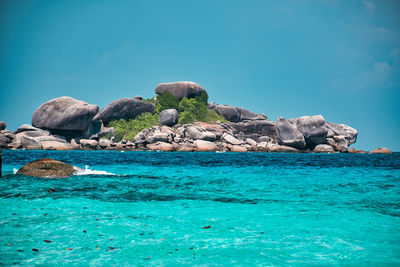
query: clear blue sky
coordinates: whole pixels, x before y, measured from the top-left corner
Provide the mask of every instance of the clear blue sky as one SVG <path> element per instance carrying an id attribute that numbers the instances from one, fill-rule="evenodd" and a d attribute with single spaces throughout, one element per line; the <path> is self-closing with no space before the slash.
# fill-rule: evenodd
<path id="1" fill-rule="evenodd" d="M 9 129 L 15 130 L 21 124 L 30 123 L 33 112 L 43 102 L 59 96 L 70 96 L 103 107 L 112 100 L 139 95 L 152 98 L 157 83 L 185 80 L 195 81 L 207 89 L 210 99 L 217 103 L 241 106 L 259 113 L 264 113 L 273 121 L 279 116 L 288 118 L 306 115 L 322 114 L 327 121 L 347 124 L 359 130 L 359 137 L 355 147 L 369 150 L 383 145 L 400 152 L 400 2 L 380 0 L 356 1 L 345 0 L 341 1 L 318 0 L 278 1 L 255 0 L 167 1 L 160 0 L 126 1 L 43 1 L 1 0 L 0 5 L 0 120 L 6 120 Z"/>

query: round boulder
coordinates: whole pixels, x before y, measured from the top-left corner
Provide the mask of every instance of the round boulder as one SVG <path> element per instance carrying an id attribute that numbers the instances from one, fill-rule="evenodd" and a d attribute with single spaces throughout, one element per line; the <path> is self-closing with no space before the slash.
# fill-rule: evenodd
<path id="1" fill-rule="evenodd" d="M 304 137 L 306 142 L 307 146 L 312 147 L 321 144 L 325 144 L 328 132 L 328 131 L 324 117 L 321 115 L 317 115 L 313 116 L 303 116 L 295 119 L 287 120 L 291 123 L 297 128 Z"/>
<path id="2" fill-rule="evenodd" d="M 381 147 L 383 148 L 377 148 L 369 152 L 369 153 L 374 154 L 392 154 L 392 150 L 391 152 L 388 148 L 385 147 Z"/>
<path id="3" fill-rule="evenodd" d="M 171 126 L 175 125 L 178 121 L 179 117 L 179 114 L 177 110 L 175 109 L 165 109 L 167 110 L 163 110 L 159 115 L 159 119 L 158 120 L 161 125 Z"/>
<path id="4" fill-rule="evenodd" d="M 179 81 L 181 82 L 166 83 L 162 83 L 156 86 L 155 90 L 156 94 L 160 94 L 160 96 L 163 92 L 167 91 L 174 95 L 180 99 L 185 98 L 183 97 L 191 98 L 195 97 L 199 95 L 203 92 L 207 93 L 205 89 L 203 87 L 196 83 L 189 81 Z"/>
<path id="5" fill-rule="evenodd" d="M 45 178 L 63 178 L 71 176 L 74 172 L 78 170 L 78 168 L 68 164 L 55 160 L 48 158 L 43 158 L 45 159 L 40 159 L 30 162 L 26 164 L 17 171 L 17 174 L 22 174 L 28 176 L 38 177 Z"/>
<path id="6" fill-rule="evenodd" d="M 304 149 L 306 144 L 304 137 L 299 130 L 288 121 L 281 117 L 279 117 L 276 123 L 276 127 L 279 140 L 281 144 L 292 147 L 300 149 Z"/>
<path id="7" fill-rule="evenodd" d="M 324 144 L 319 144 L 321 145 L 317 145 L 314 149 L 313 152 L 316 153 L 335 153 L 335 151 L 330 145 Z"/>
<path id="8" fill-rule="evenodd" d="M 32 126 L 43 129 L 54 130 L 83 131 L 87 129 L 92 119 L 99 110 L 98 106 L 89 104 L 83 101 L 77 100 L 71 97 L 59 97 L 42 104 L 34 113 L 32 117 Z"/>
<path id="9" fill-rule="evenodd" d="M 111 102 L 94 117 L 93 120 L 102 120 L 105 125 L 112 121 L 122 119 L 128 120 L 133 119 L 142 114 L 147 112 L 154 113 L 155 109 L 154 105 L 150 103 L 136 99 L 132 98 L 123 98 Z"/>

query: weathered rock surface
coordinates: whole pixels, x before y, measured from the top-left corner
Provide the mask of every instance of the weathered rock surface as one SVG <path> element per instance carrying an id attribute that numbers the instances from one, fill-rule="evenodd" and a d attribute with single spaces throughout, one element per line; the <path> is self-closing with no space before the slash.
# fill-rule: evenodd
<path id="1" fill-rule="evenodd" d="M 96 148 L 98 144 L 98 141 L 90 139 L 81 139 L 80 142 L 80 144 L 82 148 L 87 147 L 92 148 Z"/>
<path id="2" fill-rule="evenodd" d="M 192 125 L 188 125 L 185 130 L 185 136 L 193 140 L 198 140 L 215 141 L 217 138 L 216 134 L 215 134 L 212 132 L 208 131 L 204 128 L 200 126 Z"/>
<path id="3" fill-rule="evenodd" d="M 215 143 L 203 140 L 197 140 L 193 143 L 195 147 L 194 148 L 195 151 L 215 151 L 217 147 Z"/>
<path id="4" fill-rule="evenodd" d="M 235 145 L 230 145 L 229 147 L 230 151 L 235 152 L 247 152 L 247 148 L 245 146 Z"/>
<path id="5" fill-rule="evenodd" d="M 32 125 L 35 127 L 47 130 L 53 133 L 57 133 L 66 136 L 72 133 L 80 132 L 84 131 L 88 128 L 91 121 L 98 111 L 99 107 L 95 105 L 91 105 L 83 101 L 77 100 L 71 97 L 59 97 L 42 104 L 34 113 L 32 117 Z"/>
<path id="6" fill-rule="evenodd" d="M 300 149 L 304 149 L 306 144 L 304 136 L 301 133 L 295 126 L 288 121 L 281 117 L 279 117 L 276 123 L 276 127 L 279 140 L 279 143 L 283 144 L 283 145 L 292 147 Z"/>
<path id="7" fill-rule="evenodd" d="M 361 150 L 356 150 L 356 149 L 352 147 L 352 149 L 351 147 L 348 151 L 348 153 L 354 153 L 365 154 L 366 152 L 360 149 Z"/>
<path id="8" fill-rule="evenodd" d="M 134 143 L 138 146 L 142 146 L 144 147 L 148 144 L 159 142 L 166 142 L 170 143 L 174 141 L 175 133 L 173 129 L 167 126 L 153 126 L 153 127 L 145 129 L 137 134 L 134 139 Z"/>
<path id="9" fill-rule="evenodd" d="M 0 130 L 0 148 L 9 148 L 13 147 L 13 142 L 15 142 L 15 136 L 11 131 L 7 130 Z"/>
<path id="10" fill-rule="evenodd" d="M 357 130 L 347 125 L 343 124 L 339 124 L 326 122 L 326 125 L 327 129 L 333 132 L 334 136 L 343 136 L 345 139 L 347 143 L 347 146 L 349 146 L 354 143 L 356 142 L 358 133 Z"/>
<path id="11" fill-rule="evenodd" d="M 174 95 L 180 99 L 185 98 L 183 97 L 191 98 L 195 97 L 199 95 L 203 92 L 207 93 L 205 89 L 203 87 L 196 83 L 188 81 L 183 81 L 179 82 L 167 83 L 162 83 L 156 86 L 155 91 L 156 94 L 161 94 L 166 91 L 167 91 Z"/>
<path id="12" fill-rule="evenodd" d="M 270 143 L 267 147 L 267 151 L 269 152 L 273 152 L 290 153 L 295 153 L 299 152 L 299 150 L 295 148 L 283 145 L 271 144 Z"/>
<path id="13" fill-rule="evenodd" d="M 98 144 L 100 147 L 104 149 L 104 148 L 111 147 L 112 142 L 110 140 L 104 139 L 100 139 L 98 142 Z"/>
<path id="14" fill-rule="evenodd" d="M 266 120 L 266 116 L 264 115 L 254 113 L 246 109 L 239 107 L 230 106 L 226 105 L 217 105 L 213 102 L 208 105 L 209 109 L 214 109 L 218 115 L 219 115 L 231 122 L 239 122 L 247 120 Z"/>
<path id="15" fill-rule="evenodd" d="M 3 130 L 7 129 L 6 128 L 6 122 L 2 121 L 0 121 L 0 131 Z"/>
<path id="16" fill-rule="evenodd" d="M 319 144 L 321 145 L 317 145 L 314 149 L 313 152 L 316 153 L 335 153 L 335 150 L 329 145 L 323 144 Z"/>
<path id="17" fill-rule="evenodd" d="M 38 177 L 45 178 L 64 178 L 73 175 L 77 168 L 71 165 L 58 161 L 48 158 L 40 159 L 28 163 L 22 167 L 18 170 L 17 174 L 22 174 L 28 176 Z"/>
<path id="18" fill-rule="evenodd" d="M 341 152 L 345 152 L 347 150 L 348 146 L 348 142 L 344 136 L 333 136 L 333 138 L 327 138 L 327 143 L 334 148 L 334 150 Z"/>
<path id="19" fill-rule="evenodd" d="M 179 114 L 177 110 L 175 109 L 165 109 L 167 110 L 163 110 L 159 115 L 159 119 L 158 120 L 160 124 L 168 126 L 172 126 L 176 124 L 177 123 L 179 118 Z"/>
<path id="20" fill-rule="evenodd" d="M 298 118 L 287 120 L 291 123 L 297 128 L 304 137 L 306 142 L 306 145 L 311 148 L 315 147 L 316 145 L 323 144 L 326 142 L 328 131 L 325 120 L 322 115 L 315 115 L 313 116 L 303 116 Z"/>
<path id="21" fill-rule="evenodd" d="M 150 144 L 147 144 L 147 148 L 148 148 L 153 151 L 173 151 L 175 150 L 175 146 L 172 144 L 164 142 L 158 141 L 158 142 Z"/>
<path id="22" fill-rule="evenodd" d="M 73 145 L 64 141 L 65 142 L 53 141 L 44 141 L 40 143 L 42 147 L 42 149 L 47 150 L 73 150 L 77 148 L 73 146 Z"/>
<path id="23" fill-rule="evenodd" d="M 236 138 L 231 135 L 227 133 L 225 133 L 221 136 L 221 140 L 227 143 L 234 145 L 238 145 L 242 144 L 242 142 Z"/>
<path id="24" fill-rule="evenodd" d="M 257 121 L 249 121 L 237 123 L 230 123 L 230 126 L 235 129 L 236 132 L 239 133 L 241 132 L 245 134 L 246 137 L 248 137 L 252 138 L 257 137 L 256 139 L 261 136 L 267 136 L 271 137 L 274 141 L 278 142 L 278 137 L 276 129 L 276 125 L 275 122 L 264 120 L 259 120 Z M 254 137 L 250 137 L 249 135 L 254 135 Z"/>
<path id="25" fill-rule="evenodd" d="M 108 124 L 110 121 L 122 119 L 128 120 L 133 119 L 142 114 L 147 112 L 154 113 L 155 109 L 154 104 L 132 98 L 123 98 L 111 102 L 94 117 L 93 120 L 102 120 L 104 124 Z"/>
<path id="26" fill-rule="evenodd" d="M 374 154 L 392 154 L 392 150 L 391 152 L 388 148 L 384 147 L 380 147 L 382 148 L 377 148 L 369 152 L 369 153 Z"/>

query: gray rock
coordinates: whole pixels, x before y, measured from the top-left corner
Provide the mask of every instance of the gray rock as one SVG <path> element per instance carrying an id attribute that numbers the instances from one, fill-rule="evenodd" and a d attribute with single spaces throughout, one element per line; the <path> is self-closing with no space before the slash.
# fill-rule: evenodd
<path id="1" fill-rule="evenodd" d="M 3 130 L 7 129 L 6 128 L 6 122 L 2 121 L 0 121 L 0 131 Z"/>
<path id="2" fill-rule="evenodd" d="M 167 110 L 163 110 L 159 115 L 159 119 L 158 120 L 160 124 L 168 126 L 172 126 L 176 124 L 177 123 L 179 118 L 179 114 L 177 110 L 175 109 L 165 109 Z"/>
<path id="3" fill-rule="evenodd" d="M 98 143 L 101 148 L 106 148 L 111 146 L 111 141 L 106 139 L 100 139 Z"/>
<path id="4" fill-rule="evenodd" d="M 335 153 L 335 151 L 332 147 L 332 146 L 325 144 L 320 144 L 316 146 L 313 151 L 315 153 Z"/>
<path id="5" fill-rule="evenodd" d="M 248 137 L 253 136 L 250 138 L 255 138 L 255 136 L 267 136 L 271 137 L 277 143 L 278 139 L 275 122 L 270 121 L 266 120 L 257 120 L 255 121 L 249 121 L 237 123 L 230 123 L 230 127 L 231 125 L 236 131 L 238 133 L 242 132 Z"/>
<path id="6" fill-rule="evenodd" d="M 334 148 L 334 150 L 342 152 L 344 152 L 346 151 L 348 147 L 348 143 L 344 136 L 335 136 L 332 138 L 327 138 L 327 143 Z"/>
<path id="7" fill-rule="evenodd" d="M 134 99 L 139 100 L 143 100 L 142 96 L 135 96 Z"/>
<path id="8" fill-rule="evenodd" d="M 80 142 L 81 147 L 87 147 L 96 148 L 98 144 L 99 143 L 95 140 L 85 139 L 81 139 Z"/>
<path id="9" fill-rule="evenodd" d="M 59 97 L 42 104 L 34 113 L 32 117 L 32 125 L 39 128 L 49 130 L 52 132 L 57 132 L 63 135 L 67 135 L 68 131 L 77 131 L 79 132 L 84 131 L 88 128 L 91 121 L 98 111 L 99 107 L 95 105 L 91 105 L 83 101 L 77 100 L 71 97 Z"/>
<path id="10" fill-rule="evenodd" d="M 226 105 L 217 105 L 213 103 L 208 104 L 209 109 L 214 109 L 218 115 L 219 115 L 231 122 L 239 122 L 247 120 L 266 120 L 266 116 L 254 113 L 246 109 L 239 107 L 230 106 Z"/>
<path id="11" fill-rule="evenodd" d="M 154 113 L 155 109 L 154 105 L 150 103 L 143 101 L 131 98 L 123 98 L 111 102 L 94 117 L 93 120 L 102 120 L 104 124 L 108 124 L 110 121 L 122 119 L 128 120 L 133 119 L 142 114 L 147 112 Z"/>
<path id="12" fill-rule="evenodd" d="M 258 141 L 261 142 L 265 142 L 269 143 L 274 141 L 273 140 L 271 137 L 267 136 L 262 136 L 258 138 Z"/>
<path id="13" fill-rule="evenodd" d="M 251 147 L 255 147 L 257 144 L 258 143 L 254 140 L 250 138 L 247 138 L 246 141 L 246 143 L 250 145 Z"/>
<path id="14" fill-rule="evenodd" d="M 172 128 L 165 126 L 153 126 L 153 127 L 145 129 L 137 134 L 134 139 L 134 143 L 138 146 L 142 147 L 149 143 L 164 142 L 170 143 L 174 141 L 175 133 Z"/>
<path id="15" fill-rule="evenodd" d="M 304 137 L 306 142 L 307 146 L 312 148 L 319 144 L 325 144 L 328 132 L 325 120 L 322 115 L 316 115 L 314 116 L 304 116 L 294 119 L 287 120 L 291 123 L 297 128 Z"/>
<path id="16" fill-rule="evenodd" d="M 344 136 L 347 142 L 347 146 L 349 146 L 354 143 L 356 142 L 358 133 L 357 130 L 347 125 L 343 124 L 338 124 L 326 122 L 326 126 L 328 130 L 333 132 L 334 134 L 334 136 Z"/>
<path id="17" fill-rule="evenodd" d="M 207 93 L 205 89 L 203 87 L 196 83 L 188 81 L 182 81 L 180 82 L 166 83 L 162 83 L 156 86 L 155 90 L 156 94 L 161 94 L 166 91 L 167 91 L 174 95 L 180 99 L 185 98 L 183 97 L 192 98 L 199 95 L 203 92 Z"/>
<path id="18" fill-rule="evenodd" d="M 29 150 L 42 149 L 42 147 L 39 141 L 38 141 L 33 138 L 28 137 L 24 135 L 20 135 L 22 136 L 18 136 L 18 138 L 22 147 Z"/>
<path id="19" fill-rule="evenodd" d="M 90 136 L 89 139 L 92 139 L 97 140 L 102 137 L 106 136 L 108 134 L 114 134 L 115 130 L 114 127 L 106 127 L 102 126 L 101 131 L 96 134 Z M 116 138 L 113 136 L 112 136 L 112 137 Z"/>
<path id="20" fill-rule="evenodd" d="M 242 144 L 242 142 L 231 135 L 227 133 L 225 133 L 221 136 L 221 140 L 227 143 L 234 145 L 238 145 Z"/>
<path id="21" fill-rule="evenodd" d="M 276 123 L 276 127 L 279 140 L 280 144 L 300 149 L 304 149 L 306 144 L 304 137 L 296 127 L 294 126 L 288 121 L 281 117 L 279 117 Z"/>
<path id="22" fill-rule="evenodd" d="M 205 130 L 204 128 L 200 126 L 195 126 L 191 125 L 187 127 L 185 132 L 185 136 L 193 140 L 198 140 L 215 141 L 216 139 L 217 138 L 215 133 Z"/>

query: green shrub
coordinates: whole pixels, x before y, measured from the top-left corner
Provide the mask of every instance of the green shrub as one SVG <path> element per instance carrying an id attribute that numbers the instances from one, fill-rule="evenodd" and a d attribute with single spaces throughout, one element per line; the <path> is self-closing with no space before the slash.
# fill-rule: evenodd
<path id="1" fill-rule="evenodd" d="M 154 103 L 155 99 L 155 97 L 152 98 L 144 99 L 142 100 L 145 101 L 143 102 Z"/>
<path id="2" fill-rule="evenodd" d="M 153 126 L 158 124 L 158 114 L 144 113 L 143 114 L 134 119 L 127 121 L 123 119 L 111 121 L 108 126 L 110 127 L 114 127 L 115 132 L 114 133 L 116 143 L 123 139 L 133 141 L 135 136 L 141 131 L 145 129 Z"/>
<path id="3" fill-rule="evenodd" d="M 179 105 L 179 98 L 167 91 L 164 91 L 161 95 L 157 95 L 156 112 L 159 113 L 164 110 L 167 109 L 178 109 Z"/>
<path id="4" fill-rule="evenodd" d="M 208 122 L 210 123 L 218 121 L 227 122 L 225 119 L 220 116 L 213 110 L 209 110 L 207 106 L 205 98 L 200 96 L 200 97 L 193 98 L 189 99 L 185 97 L 180 101 L 178 109 L 180 113 L 180 117 L 178 123 L 183 124 L 192 123 L 196 121 Z"/>

